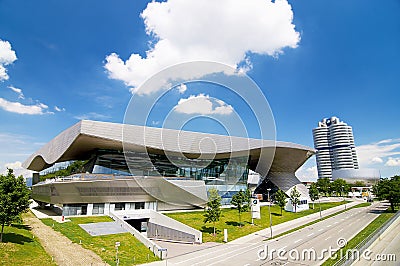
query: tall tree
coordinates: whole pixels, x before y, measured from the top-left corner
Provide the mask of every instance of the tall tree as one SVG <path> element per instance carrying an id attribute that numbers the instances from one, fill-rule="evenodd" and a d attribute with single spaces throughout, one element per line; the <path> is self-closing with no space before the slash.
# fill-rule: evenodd
<path id="1" fill-rule="evenodd" d="M 395 206 L 400 204 L 400 176 L 396 175 L 388 179 L 381 179 L 377 184 L 373 186 L 373 193 L 381 200 L 388 200 L 391 206 L 392 211 L 394 211 L 395 207 Z"/>
<path id="2" fill-rule="evenodd" d="M 330 182 L 329 178 L 319 178 L 317 181 L 317 187 L 319 187 L 319 191 L 325 195 L 326 196 L 330 195 L 332 191 L 331 183 Z"/>
<path id="3" fill-rule="evenodd" d="M 209 195 L 205 214 L 204 215 L 204 223 L 213 223 L 213 234 L 215 237 L 216 233 L 216 228 L 215 223 L 219 221 L 221 216 L 221 208 L 220 210 L 221 204 L 221 198 L 218 193 L 218 190 L 212 187 L 209 191 Z"/>
<path id="4" fill-rule="evenodd" d="M 312 199 L 313 205 L 313 210 L 314 208 L 315 200 L 319 199 L 319 193 L 316 183 L 312 183 L 309 189 L 309 194 L 311 201 Z"/>
<path id="5" fill-rule="evenodd" d="M 297 206 L 300 202 L 300 197 L 301 195 L 297 190 L 295 186 L 290 193 L 290 197 L 293 207 L 294 205 L 295 211 L 296 213 L 297 211 Z"/>
<path id="6" fill-rule="evenodd" d="M 339 179 L 341 178 L 334 180 L 331 184 L 332 190 L 336 191 L 336 195 L 344 196 L 342 195 L 344 192 L 345 196 L 349 190 L 349 186 L 344 179 Z"/>
<path id="7" fill-rule="evenodd" d="M 239 192 L 234 195 L 233 196 L 231 202 L 232 205 L 238 210 L 239 218 L 239 226 L 241 226 L 241 213 L 249 210 L 250 203 L 250 199 L 247 192 L 242 190 L 239 191 Z"/>
<path id="8" fill-rule="evenodd" d="M 284 207 L 286 204 L 286 195 L 283 191 L 279 189 L 276 193 L 275 196 L 275 201 L 280 208 L 281 210 L 281 217 L 282 215 L 282 211 Z"/>
<path id="9" fill-rule="evenodd" d="M 0 175 L 0 222 L 1 226 L 0 241 L 2 243 L 3 239 L 4 226 L 9 224 L 19 219 L 20 215 L 28 210 L 29 206 L 30 190 L 28 189 L 22 176 L 16 178 L 14 174 L 12 169 L 8 169 L 8 173 L 5 175 Z"/>

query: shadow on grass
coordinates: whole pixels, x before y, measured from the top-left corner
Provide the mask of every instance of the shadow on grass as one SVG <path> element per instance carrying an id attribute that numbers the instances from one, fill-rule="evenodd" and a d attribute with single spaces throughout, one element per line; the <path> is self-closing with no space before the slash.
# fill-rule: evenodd
<path id="1" fill-rule="evenodd" d="M 234 221 L 226 221 L 225 224 L 233 226 L 239 226 L 237 227 L 242 226 L 245 224 L 243 222 L 241 223 Z"/>
<path id="2" fill-rule="evenodd" d="M 274 216 L 283 216 L 279 213 L 272 212 L 271 215 Z"/>
<path id="3" fill-rule="evenodd" d="M 214 232 L 214 228 L 212 227 L 202 226 L 201 231 L 201 232 L 211 234 L 215 233 Z M 215 230 L 216 234 L 220 233 L 222 231 L 216 228 Z"/>
<path id="4" fill-rule="evenodd" d="M 14 243 L 22 245 L 25 243 L 29 242 L 33 242 L 34 241 L 30 238 L 19 234 L 13 233 L 3 233 L 3 243 L 9 243 L 7 242 Z"/>
<path id="5" fill-rule="evenodd" d="M 18 229 L 21 229 L 30 231 L 31 229 L 32 228 L 28 225 L 24 224 L 12 224 L 11 226 Z"/>

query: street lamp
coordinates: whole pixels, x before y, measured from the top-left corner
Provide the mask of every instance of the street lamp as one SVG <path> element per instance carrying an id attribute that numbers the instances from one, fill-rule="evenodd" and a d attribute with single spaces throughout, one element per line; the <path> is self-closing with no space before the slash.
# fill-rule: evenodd
<path id="1" fill-rule="evenodd" d="M 273 235 L 272 232 L 272 219 L 270 207 L 271 203 L 270 198 L 270 193 L 271 189 L 269 188 L 267 189 L 268 195 L 268 200 L 269 204 L 268 206 L 269 210 L 269 214 L 270 224 L 269 222 L 270 231 L 271 239 Z"/>
<path id="2" fill-rule="evenodd" d="M 320 201 L 320 195 L 319 191 L 320 187 L 317 187 L 318 193 L 319 206 L 320 218 L 321 220 L 322 218 L 321 208 Z"/>
<path id="3" fill-rule="evenodd" d="M 119 266 L 118 249 L 119 245 L 120 247 L 120 242 L 115 242 L 116 252 L 116 265 Z"/>
<path id="4" fill-rule="evenodd" d="M 346 209 L 346 203 L 344 193 L 344 185 L 340 186 L 342 187 L 343 201 L 344 201 L 345 211 Z"/>

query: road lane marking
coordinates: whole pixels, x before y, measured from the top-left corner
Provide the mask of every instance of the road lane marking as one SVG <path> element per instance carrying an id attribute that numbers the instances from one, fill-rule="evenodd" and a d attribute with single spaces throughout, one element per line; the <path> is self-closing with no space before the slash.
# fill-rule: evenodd
<path id="1" fill-rule="evenodd" d="M 234 253 L 239 250 L 244 249 L 242 248 L 238 249 L 231 252 L 214 257 L 211 258 L 203 261 L 192 264 L 190 265 L 195 265 L 202 264 L 202 263 L 207 261 L 212 260 L 219 257 L 226 257 L 210 264 L 206 264 L 209 266 L 214 265 L 221 265 L 220 261 L 224 261 L 233 257 L 235 257 L 239 255 L 241 255 L 245 253 L 253 250 L 257 248 L 263 248 L 263 246 L 261 245 L 257 245 L 256 247 L 249 249 L 245 249 L 247 250 L 231 255 L 233 256 L 226 256 L 227 254 Z M 253 246 L 254 246 L 254 244 L 250 245 Z M 260 243 L 255 243 L 258 244 Z M 244 247 L 247 248 L 249 247 Z"/>
<path id="2" fill-rule="evenodd" d="M 217 249 L 217 250 L 212 251 L 205 254 L 194 257 L 192 257 L 188 259 L 181 261 L 175 263 L 175 264 L 179 264 L 199 258 L 206 256 L 209 257 L 210 255 L 211 254 L 216 253 L 220 253 L 225 250 L 232 250 L 233 247 L 231 246 L 227 246 L 227 247 L 220 250 Z M 253 246 L 257 244 L 260 244 L 258 243 L 253 243 L 255 244 L 251 244 L 249 247 Z"/>
<path id="3" fill-rule="evenodd" d="M 299 239 L 295 241 L 293 242 L 296 243 L 302 240 L 303 239 Z"/>
<path id="4" fill-rule="evenodd" d="M 244 253 L 249 252 L 255 249 L 259 248 L 263 248 L 263 245 L 260 245 L 260 243 L 253 243 L 253 244 L 233 250 L 233 251 L 221 254 L 222 255 L 212 257 L 196 263 L 192 263 L 191 265 L 198 265 L 211 260 L 221 257 L 225 257 L 224 259 L 216 261 L 217 262 L 210 264 L 206 264 L 210 266 L 216 264 L 217 264 L 221 261 L 223 261 L 229 258 L 240 255 Z M 187 261 L 193 259 L 199 258 L 199 256 L 186 260 Z M 235 252 L 245 249 L 243 252 L 238 253 Z M 235 254 L 231 256 L 225 256 L 230 254 L 232 253 L 237 253 Z M 185 262 L 185 261 L 180 261 L 179 263 L 175 263 L 175 264 L 179 264 Z"/>
<path id="5" fill-rule="evenodd" d="M 331 238 L 333 236 L 330 236 L 325 239 L 326 240 L 327 240 Z"/>
<path id="6" fill-rule="evenodd" d="M 326 227 L 331 227 L 331 225 L 327 225 Z"/>
<path id="7" fill-rule="evenodd" d="M 310 233 L 312 234 L 310 234 L 306 236 L 311 236 L 315 233 Z"/>
<path id="8" fill-rule="evenodd" d="M 344 230 L 343 228 L 338 231 L 339 232 L 340 232 Z"/>
<path id="9" fill-rule="evenodd" d="M 323 231 L 325 229 L 320 229 L 317 231 Z"/>
<path id="10" fill-rule="evenodd" d="M 338 224 L 340 222 L 337 221 L 333 224 Z"/>

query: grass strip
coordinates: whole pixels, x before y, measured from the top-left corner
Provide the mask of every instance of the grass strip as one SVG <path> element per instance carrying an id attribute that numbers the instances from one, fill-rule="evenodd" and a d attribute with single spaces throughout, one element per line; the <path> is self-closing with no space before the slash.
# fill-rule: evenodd
<path id="1" fill-rule="evenodd" d="M 51 258 L 46 252 L 37 238 L 34 237 L 29 226 L 25 224 L 12 224 L 11 226 L 7 226 L 4 228 L 3 241 L 0 245 L 0 265 L 29 265 L 33 266 L 52 265 L 56 265 Z M 22 214 L 22 219 L 33 217 L 33 213 L 30 212 Z"/>
<path id="2" fill-rule="evenodd" d="M 353 249 L 362 241 L 367 237 L 374 232 L 379 228 L 387 221 L 396 214 L 395 213 L 395 212 L 386 211 L 378 216 L 378 217 L 369 224 L 365 228 L 349 241 L 348 241 L 346 246 L 343 248 L 337 251 L 333 257 L 336 259 L 334 259 L 330 258 L 321 265 L 326 266 L 334 265 L 340 258 L 339 254 L 346 254 L 347 250 L 352 249 Z"/>
<path id="3" fill-rule="evenodd" d="M 191 212 L 167 213 L 166 215 L 176 220 L 203 232 L 203 242 L 223 242 L 223 229 L 228 229 L 228 237 L 229 241 L 233 240 L 269 227 L 269 218 L 268 206 L 263 206 L 261 209 L 261 220 L 254 219 L 254 225 L 251 224 L 251 212 L 246 212 L 241 214 L 241 218 L 242 226 L 240 226 L 237 209 L 222 209 L 222 216 L 216 224 L 216 236 L 213 235 L 213 228 L 211 223 L 204 224 L 204 212 L 201 211 Z M 275 225 L 299 218 L 310 214 L 319 212 L 319 208 L 311 209 L 296 213 L 283 211 L 281 216 L 280 206 L 273 205 L 271 208 L 272 224 Z M 336 202 L 321 203 L 321 210 L 324 210 L 344 204 L 344 201 Z"/>
<path id="4" fill-rule="evenodd" d="M 159 260 L 152 252 L 132 235 L 129 233 L 116 234 L 100 236 L 92 236 L 80 227 L 78 224 L 104 222 L 110 222 L 114 220 L 107 216 L 95 216 L 91 217 L 84 217 L 68 218 L 71 222 L 59 223 L 50 218 L 40 219 L 43 223 L 51 227 L 55 230 L 60 232 L 71 240 L 72 242 L 80 244 L 85 248 L 93 251 L 97 254 L 110 265 L 115 265 L 116 252 L 115 243 L 120 241 L 120 245 L 118 250 L 118 254 L 120 265 L 130 265 L 141 264 Z"/>

